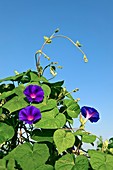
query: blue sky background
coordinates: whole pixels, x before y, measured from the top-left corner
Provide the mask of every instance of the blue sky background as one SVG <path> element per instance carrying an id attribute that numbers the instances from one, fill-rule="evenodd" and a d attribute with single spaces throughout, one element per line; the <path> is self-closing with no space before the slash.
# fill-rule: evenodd
<path id="1" fill-rule="evenodd" d="M 64 39 L 55 39 L 51 45 L 46 46 L 44 51 L 51 57 L 51 61 L 58 61 L 63 67 L 63 69 L 58 71 L 58 75 L 55 79 L 55 81 L 60 80 L 65 80 L 65 85 L 69 91 L 70 91 L 77 87 L 81 90 L 73 96 L 81 99 L 79 103 L 81 107 L 84 105 L 95 107 L 99 111 L 101 119 L 98 123 L 91 124 L 89 121 L 87 124 L 86 129 L 98 135 L 102 135 L 104 139 L 108 138 L 113 136 L 113 66 L 113 0 L 78 0 L 80 1 L 74 0 L 26 0 L 1 0 L 0 3 L 0 69 L 0 78 L 2 78 L 14 75 L 14 70 L 21 72 L 25 71 L 29 69 L 36 70 L 34 55 L 36 51 L 40 48 L 43 43 L 43 35 L 49 36 L 56 28 L 60 28 L 60 33 L 68 36 L 74 40 L 74 41 L 79 40 L 83 45 L 82 49 L 86 52 L 89 62 L 84 64 L 82 54 L 69 42 Z M 46 59 L 42 59 L 43 66 L 49 63 Z M 78 123 L 75 119 L 74 127 L 78 127 Z"/>

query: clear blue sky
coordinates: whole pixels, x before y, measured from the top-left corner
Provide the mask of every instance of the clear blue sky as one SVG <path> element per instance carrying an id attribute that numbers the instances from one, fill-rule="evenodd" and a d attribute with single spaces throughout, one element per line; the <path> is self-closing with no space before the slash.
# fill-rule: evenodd
<path id="1" fill-rule="evenodd" d="M 25 71 L 29 69 L 35 70 L 35 63 L 34 54 L 41 46 L 43 42 L 43 36 L 45 35 L 49 36 L 57 27 L 60 28 L 60 33 L 68 36 L 76 42 L 78 39 L 83 45 L 83 49 L 86 53 L 89 60 L 87 64 L 83 62 L 81 53 L 69 42 L 63 39 L 56 39 L 50 46 L 46 46 L 45 51 L 51 58 L 51 61 L 58 61 L 63 68 L 55 79 L 55 81 L 65 79 L 65 85 L 69 91 L 77 87 L 81 90 L 73 96 L 81 99 L 79 103 L 81 107 L 84 105 L 95 107 L 100 113 L 101 118 L 99 122 L 94 124 L 88 122 L 86 128 L 90 131 L 98 135 L 102 135 L 105 139 L 113 136 L 113 88 L 113 15 L 113 0 L 74 0 L 26 0 L 0 0 L 0 5 L 0 78 L 14 75 L 14 70 L 21 72 Z M 74 127 L 78 127 L 78 123 L 75 120 Z M 48 64 L 48 61 L 42 60 L 43 64 Z"/>

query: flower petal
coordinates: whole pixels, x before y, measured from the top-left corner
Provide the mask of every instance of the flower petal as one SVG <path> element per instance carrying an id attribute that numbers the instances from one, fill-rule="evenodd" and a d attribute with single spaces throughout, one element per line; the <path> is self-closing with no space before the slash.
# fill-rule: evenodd
<path id="1" fill-rule="evenodd" d="M 98 112 L 94 112 L 96 113 L 91 117 L 89 119 L 92 123 L 95 122 L 97 122 L 100 118 L 99 117 L 99 113 Z"/>
<path id="2" fill-rule="evenodd" d="M 89 106 L 84 106 L 81 108 L 81 112 L 84 117 L 88 119 L 93 123 L 93 122 L 97 122 L 100 118 L 99 119 L 99 114 L 97 110 L 95 108 L 87 107 Z"/>
<path id="3" fill-rule="evenodd" d="M 34 121 L 39 120 L 37 119 L 41 119 L 41 114 L 39 109 L 33 106 L 31 106 L 32 108 L 32 114 L 34 117 Z"/>
<path id="4" fill-rule="evenodd" d="M 41 119 L 41 114 L 39 109 L 33 106 L 27 106 L 27 107 L 22 109 L 21 111 L 20 109 L 19 116 L 19 120 L 26 122 L 24 123 L 32 124 L 36 121 L 40 119 Z M 28 118 L 32 117 L 32 119 L 31 120 Z"/>
<path id="5" fill-rule="evenodd" d="M 26 87 L 24 91 L 24 94 L 27 95 L 31 94 L 32 92 L 32 86 L 34 85 L 30 85 Z"/>
<path id="6" fill-rule="evenodd" d="M 39 86 L 35 85 L 30 85 L 26 87 L 23 93 L 24 93 L 24 94 L 27 98 L 29 102 L 41 102 L 42 101 L 44 97 L 44 93 L 43 89 Z M 34 96 L 36 97 L 31 97 Z"/>
<path id="7" fill-rule="evenodd" d="M 19 115 L 19 120 L 26 120 L 27 119 L 27 115 L 25 107 L 24 109 L 20 110 Z"/>

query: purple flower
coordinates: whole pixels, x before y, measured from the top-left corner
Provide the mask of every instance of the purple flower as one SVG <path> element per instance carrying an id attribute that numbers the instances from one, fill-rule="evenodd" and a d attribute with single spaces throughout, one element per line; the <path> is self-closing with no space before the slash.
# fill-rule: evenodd
<path id="1" fill-rule="evenodd" d="M 43 100 L 44 96 L 44 92 L 42 88 L 40 86 L 36 85 L 30 85 L 26 87 L 24 91 L 24 93 L 27 98 L 29 102 L 41 102 Z"/>
<path id="2" fill-rule="evenodd" d="M 99 114 L 97 110 L 93 108 L 85 106 L 84 105 L 81 109 L 81 112 L 84 117 L 88 120 L 89 119 L 93 124 L 93 122 L 97 122 L 100 118 L 99 119 Z"/>
<path id="3" fill-rule="evenodd" d="M 27 106 L 27 107 L 22 109 L 22 110 L 19 111 L 19 120 L 26 122 L 24 123 L 32 124 L 36 121 L 40 119 L 41 119 L 41 114 L 39 109 L 33 106 Z"/>

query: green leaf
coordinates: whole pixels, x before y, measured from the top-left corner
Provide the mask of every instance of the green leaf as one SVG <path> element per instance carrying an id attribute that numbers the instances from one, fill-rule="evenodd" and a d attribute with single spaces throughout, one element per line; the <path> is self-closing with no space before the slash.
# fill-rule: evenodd
<path id="1" fill-rule="evenodd" d="M 19 110 L 29 105 L 28 104 L 23 98 L 20 98 L 16 96 L 14 97 L 2 106 L 4 107 L 2 108 L 5 108 L 9 110 L 10 112 L 11 113 L 15 111 Z"/>
<path id="2" fill-rule="evenodd" d="M 64 81 L 58 81 L 60 82 L 51 83 L 47 83 L 47 84 L 51 89 L 51 93 L 50 97 L 56 99 L 58 99 L 59 94 L 61 93 L 62 87 L 61 86 L 63 85 Z"/>
<path id="3" fill-rule="evenodd" d="M 104 153 L 99 151 L 93 151 L 95 150 L 91 151 L 93 150 L 88 150 L 88 153 L 91 158 L 90 159 L 90 163 L 93 169 L 98 170 L 96 169 L 103 170 L 113 170 L 113 156 L 109 154 Z"/>
<path id="4" fill-rule="evenodd" d="M 11 158 L 12 159 L 9 159 L 7 166 L 7 170 L 15 170 L 14 166 L 15 168 L 15 160 Z"/>
<path id="5" fill-rule="evenodd" d="M 34 169 L 37 170 L 54 170 L 53 167 L 54 166 L 49 165 L 45 164 L 47 165 L 43 165 L 38 168 Z"/>
<path id="6" fill-rule="evenodd" d="M 64 99 L 64 101 L 63 102 L 66 107 L 70 107 L 70 106 L 75 104 L 75 105 L 78 109 L 79 106 L 76 101 L 75 101 L 72 99 L 73 100 L 69 99 Z"/>
<path id="7" fill-rule="evenodd" d="M 41 76 L 40 79 L 41 82 L 48 82 L 48 81 L 45 77 Z"/>
<path id="8" fill-rule="evenodd" d="M 23 73 L 20 74 L 15 76 L 11 76 L 3 79 L 0 79 L 0 83 L 4 81 L 17 81 L 21 79 L 23 75 Z"/>
<path id="9" fill-rule="evenodd" d="M 76 157 L 76 160 L 75 157 L 73 154 L 66 154 L 66 155 L 61 157 L 57 162 L 56 160 L 55 166 L 55 170 L 88 170 L 88 167 L 89 165 L 87 157 L 80 155 Z"/>
<path id="10" fill-rule="evenodd" d="M 14 131 L 13 127 L 10 126 L 4 123 L 0 122 L 0 144 L 1 144 L 6 141 L 10 139 L 14 136 Z"/>
<path id="11" fill-rule="evenodd" d="M 51 91 L 50 87 L 48 85 L 44 84 L 41 86 L 44 91 L 44 96 L 48 97 L 50 95 Z"/>
<path id="12" fill-rule="evenodd" d="M 75 100 L 65 99 L 64 102 L 64 104 L 67 108 L 67 112 L 69 116 L 73 118 L 77 118 L 80 113 L 80 106 L 76 103 L 78 102 L 73 101 Z"/>
<path id="13" fill-rule="evenodd" d="M 72 134 L 76 135 L 74 136 L 79 136 L 77 135 L 82 136 L 82 142 L 88 143 L 92 143 L 96 140 L 96 136 L 94 135 L 88 134 L 88 132 L 82 130 L 78 130 Z"/>
<path id="14" fill-rule="evenodd" d="M 65 130 L 59 129 L 60 130 L 56 130 L 54 134 L 54 138 L 53 136 L 54 140 L 54 141 L 58 150 L 59 154 L 66 150 L 67 149 L 73 146 L 75 141 L 75 139 L 74 135 L 70 132 L 66 132 Z"/>
<path id="15" fill-rule="evenodd" d="M 30 82 L 30 78 L 27 76 L 23 76 L 20 81 L 20 82 L 24 84 Z"/>
<path id="16" fill-rule="evenodd" d="M 25 144 L 22 145 L 16 149 L 15 157 L 18 162 L 20 163 L 21 167 L 25 170 L 31 169 L 34 170 L 38 167 L 44 164 L 47 160 L 49 156 L 49 151 L 48 147 L 44 144 L 39 144 L 35 143 L 33 146 L 33 150 L 31 150 L 31 148 Z M 27 164 L 25 163 L 26 161 L 27 163 Z"/>
<path id="17" fill-rule="evenodd" d="M 55 166 L 55 170 L 72 170 L 72 169 L 75 164 L 74 161 L 75 163 L 75 156 L 72 154 L 67 154 L 63 156 L 57 161 L 56 160 Z"/>
<path id="18" fill-rule="evenodd" d="M 21 166 L 23 170 L 27 170 L 32 169 L 30 170 L 35 170 L 39 167 L 43 165 L 45 165 L 45 163 L 47 160 L 49 156 L 49 150 L 46 144 L 41 144 L 35 143 L 33 146 L 29 143 L 25 143 L 23 144 L 18 146 L 5 157 L 6 160 L 9 160 L 10 158 L 14 158 L 17 162 Z"/>
<path id="19" fill-rule="evenodd" d="M 69 116 L 73 118 L 77 118 L 80 113 L 80 108 L 78 104 L 76 103 L 73 104 L 67 108 L 67 112 Z"/>
<path id="20" fill-rule="evenodd" d="M 80 155 L 78 157 L 77 155 L 75 162 L 75 166 L 71 169 L 74 170 L 88 170 L 89 166 L 88 158 L 86 156 Z"/>
<path id="21" fill-rule="evenodd" d="M 56 107 L 57 105 L 57 104 L 56 100 L 52 99 L 50 99 L 46 101 L 46 98 L 42 103 L 36 104 L 31 104 L 34 106 L 40 109 L 41 112 L 44 111 L 50 110 Z"/>
<path id="22" fill-rule="evenodd" d="M 53 138 L 54 130 L 50 129 L 35 129 L 32 133 L 32 134 L 31 138 L 36 141 L 39 142 L 43 142 L 47 141 L 52 143 L 53 142 Z"/>
<path id="23" fill-rule="evenodd" d="M 50 129 L 54 129 L 63 127 L 66 122 L 66 118 L 65 115 L 60 113 L 59 115 L 59 110 L 56 108 L 53 109 L 53 110 L 45 112 L 42 113 L 42 119 L 40 121 L 35 124 L 35 126 L 39 128 Z"/>
<path id="24" fill-rule="evenodd" d="M 79 135 L 80 136 L 87 134 L 87 132 L 80 130 L 78 130 L 72 134 L 76 135 L 75 136 Z"/>
<path id="25" fill-rule="evenodd" d="M 6 161 L 4 159 L 0 159 L 0 170 L 7 170 L 6 167 Z"/>
<path id="26" fill-rule="evenodd" d="M 20 97 L 22 98 L 25 97 L 24 93 L 23 92 L 25 88 L 23 84 L 21 84 L 13 90 L 15 94 L 16 94 Z"/>
<path id="27" fill-rule="evenodd" d="M 40 81 L 44 82 L 48 82 L 48 80 L 44 77 L 43 76 L 39 77 L 38 78 L 37 72 L 30 72 L 30 77 L 32 82 L 40 82 Z"/>
<path id="28" fill-rule="evenodd" d="M 14 91 L 6 91 L 8 92 L 3 92 L 0 96 L 0 100 L 3 99 L 7 98 L 7 97 L 12 95 L 13 93 L 14 95 Z"/>
<path id="29" fill-rule="evenodd" d="M 59 82 L 51 83 L 51 86 L 58 88 L 56 87 L 61 87 L 64 83 L 64 81 L 57 81 Z"/>
<path id="30" fill-rule="evenodd" d="M 91 135 L 85 134 L 82 136 L 82 142 L 88 143 L 92 143 L 96 140 L 96 136 L 95 135 Z"/>
<path id="31" fill-rule="evenodd" d="M 37 73 L 33 72 L 30 72 L 30 75 L 31 81 L 38 82 L 40 81 L 40 78 L 39 78 Z"/>
<path id="32" fill-rule="evenodd" d="M 29 71 L 18 74 L 14 76 L 12 76 L 2 79 L 0 79 L 0 83 L 4 81 L 21 81 L 22 77 L 28 74 L 30 74 L 28 73 L 32 70 L 27 70 Z"/>

